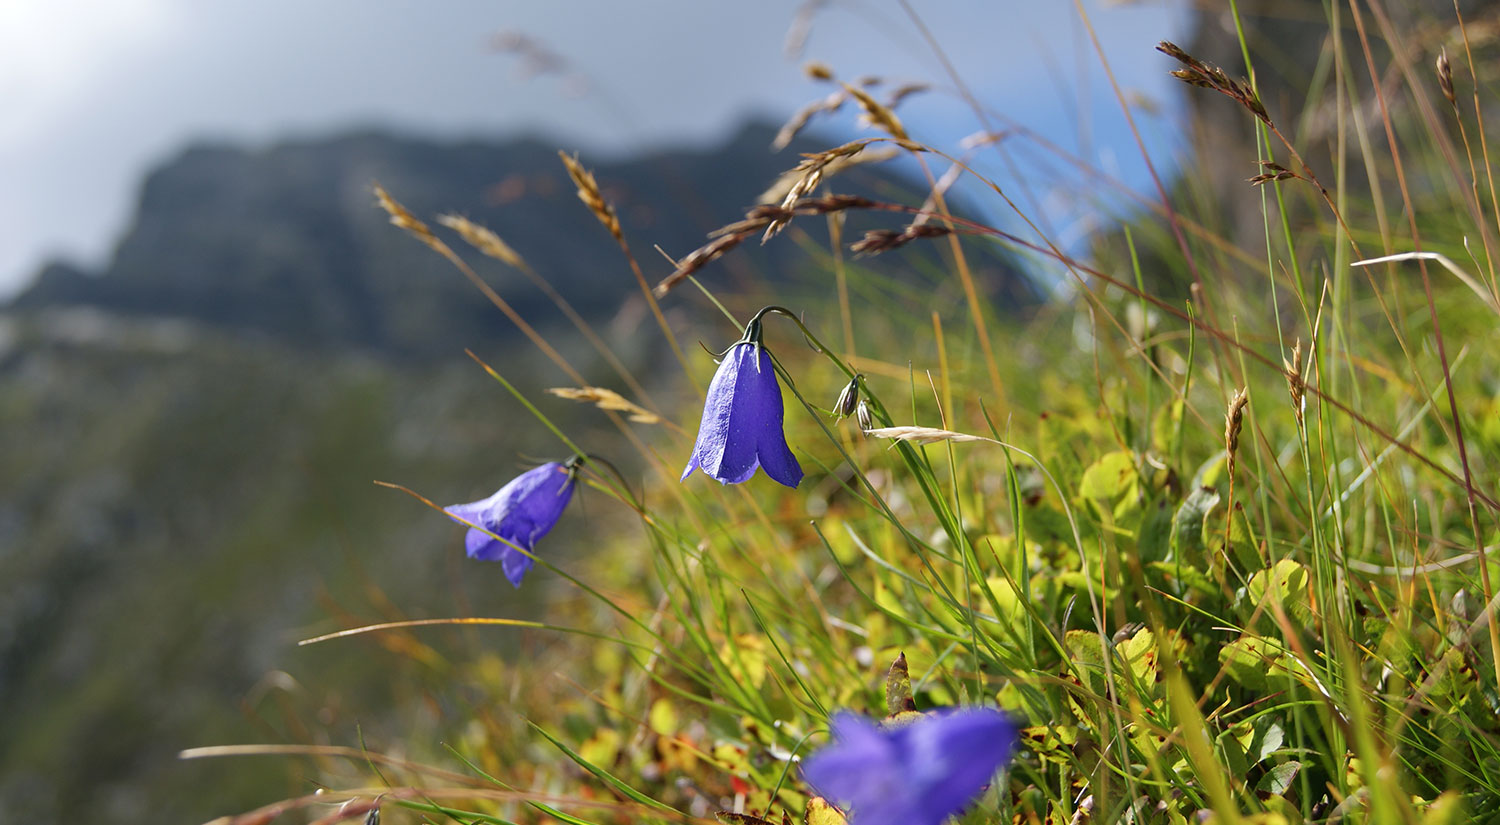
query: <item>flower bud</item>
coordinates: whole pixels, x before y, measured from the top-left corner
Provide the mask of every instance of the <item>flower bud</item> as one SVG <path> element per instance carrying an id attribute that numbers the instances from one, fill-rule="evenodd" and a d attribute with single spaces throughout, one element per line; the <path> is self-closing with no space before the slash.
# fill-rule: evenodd
<path id="1" fill-rule="evenodd" d="M 840 419 L 848 416 L 854 412 L 857 403 L 861 401 L 858 385 L 862 376 L 857 373 L 843 388 L 834 404 L 833 411 L 836 417 Z"/>
<path id="2" fill-rule="evenodd" d="M 865 401 L 861 398 L 856 405 L 855 414 L 858 425 L 861 431 L 867 431 L 873 428 L 873 421 L 872 416 Z"/>

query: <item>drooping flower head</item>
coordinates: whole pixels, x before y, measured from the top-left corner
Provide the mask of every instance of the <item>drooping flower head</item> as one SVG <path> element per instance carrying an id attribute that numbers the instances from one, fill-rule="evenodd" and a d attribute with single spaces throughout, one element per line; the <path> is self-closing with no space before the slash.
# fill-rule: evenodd
<path id="1" fill-rule="evenodd" d="M 762 344 L 761 318 L 771 307 L 756 314 L 747 326 L 743 336 L 725 352 L 708 389 L 700 426 L 693 452 L 682 476 L 683 481 L 697 468 L 725 485 L 747 481 L 759 466 L 776 482 L 795 488 L 804 474 L 787 444 L 783 430 L 784 413 L 781 393 L 772 360 Z"/>
<path id="2" fill-rule="evenodd" d="M 457 520 L 471 525 L 466 535 L 466 551 L 469 558 L 501 562 L 507 579 L 517 588 L 535 562 L 529 555 L 536 542 L 556 524 L 572 495 L 582 457 L 576 456 L 565 463 L 549 462 L 527 471 L 506 484 L 492 496 L 479 501 L 446 507 L 444 511 Z"/>
<path id="3" fill-rule="evenodd" d="M 839 712 L 830 721 L 835 742 L 808 757 L 803 764 L 804 777 L 820 794 L 851 809 L 851 825 L 938 825 L 949 816 L 962 812 L 983 790 L 999 767 L 1009 759 L 1017 740 L 1016 726 L 1004 713 L 991 709 L 972 708 L 929 713 L 903 727 L 883 726 L 851 712 Z"/>
<path id="4" fill-rule="evenodd" d="M 859 385 L 864 375 L 857 372 L 853 377 L 841 390 L 835 402 L 833 411 L 837 419 L 841 419 L 850 415 L 855 412 L 857 406 L 861 401 Z"/>

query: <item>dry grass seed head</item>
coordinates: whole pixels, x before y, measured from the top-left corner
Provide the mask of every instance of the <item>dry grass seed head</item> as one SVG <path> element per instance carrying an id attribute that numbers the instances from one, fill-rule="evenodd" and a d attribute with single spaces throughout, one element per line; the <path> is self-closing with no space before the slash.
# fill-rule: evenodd
<path id="1" fill-rule="evenodd" d="M 1439 54 L 1436 60 L 1436 70 L 1441 91 L 1446 100 L 1456 109 L 1456 97 L 1453 82 L 1453 76 L 1451 64 L 1444 47 Z"/>
<path id="2" fill-rule="evenodd" d="M 1277 163 L 1269 160 L 1258 160 L 1263 172 L 1252 177 L 1247 180 L 1253 185 L 1261 185 L 1268 182 L 1285 180 L 1293 178 L 1300 178 L 1300 176 Z"/>
<path id="3" fill-rule="evenodd" d="M 785 210 L 789 210 L 801 199 L 808 195 L 823 179 L 827 167 L 838 159 L 854 156 L 863 150 L 868 142 L 856 141 L 822 152 L 804 155 L 804 159 L 791 172 L 795 177 L 781 201 L 781 207 Z M 789 215 L 784 218 L 775 218 L 768 224 L 762 237 L 762 243 L 766 242 L 784 229 L 791 219 Z"/>
<path id="4" fill-rule="evenodd" d="M 901 231 L 887 230 L 868 230 L 863 239 L 851 245 L 851 250 L 857 254 L 865 256 L 883 253 L 907 244 L 918 239 L 941 237 L 953 234 L 954 230 L 948 227 L 931 224 L 923 224 L 913 223 Z"/>
<path id="5" fill-rule="evenodd" d="M 521 256 L 493 231 L 466 218 L 455 214 L 443 214 L 436 219 L 439 224 L 454 230 L 469 244 L 484 255 L 500 260 L 508 265 L 519 269 L 524 267 L 525 263 Z"/>
<path id="6" fill-rule="evenodd" d="M 1217 91 L 1237 101 L 1258 118 L 1269 125 L 1271 121 L 1267 111 L 1247 80 L 1233 80 L 1220 68 L 1197 59 L 1178 46 L 1168 41 L 1161 41 L 1156 49 L 1179 61 L 1185 68 L 1172 71 L 1171 75 L 1189 84 Z"/>
<path id="7" fill-rule="evenodd" d="M 887 145 L 868 147 L 855 154 L 844 155 L 827 162 L 819 172 L 820 182 L 836 176 L 854 167 L 887 161 L 900 154 L 900 149 Z M 800 165 L 781 174 L 774 183 L 757 197 L 756 202 L 760 204 L 770 204 L 775 203 L 788 204 L 788 196 L 804 174 Z"/>
<path id="8" fill-rule="evenodd" d="M 818 81 L 830 81 L 834 78 L 834 74 L 831 68 L 826 64 L 820 61 L 810 61 L 803 65 L 803 73 L 807 78 Z"/>
<path id="9" fill-rule="evenodd" d="M 801 199 L 789 206 L 765 204 L 751 208 L 743 220 L 721 227 L 710 234 L 711 241 L 676 262 L 676 269 L 653 288 L 653 294 L 660 298 L 682 281 L 706 265 L 734 248 L 755 234 L 778 222 L 784 225 L 797 215 L 828 214 L 853 209 L 867 209 L 876 206 L 876 202 L 864 197 L 838 194 L 823 197 Z"/>
<path id="10" fill-rule="evenodd" d="M 1226 408 L 1226 420 L 1225 441 L 1228 466 L 1231 476 L 1235 467 L 1238 446 L 1243 423 L 1243 412 L 1248 403 L 1248 388 L 1241 388 L 1234 392 Z"/>
<path id="11" fill-rule="evenodd" d="M 1303 353 L 1299 339 L 1293 347 L 1291 359 L 1283 362 L 1286 370 L 1289 394 L 1293 404 L 1295 416 L 1299 425 L 1303 424 L 1306 384 L 1302 369 L 1303 365 Z"/>
<path id="12" fill-rule="evenodd" d="M 876 100 L 861 88 L 844 82 L 843 87 L 856 101 L 864 112 L 865 119 L 871 124 L 897 139 L 904 141 L 909 140 L 908 134 L 900 120 L 890 108 Z"/>
<path id="13" fill-rule="evenodd" d="M 429 227 L 398 202 L 379 184 L 375 182 L 373 189 L 378 204 L 390 217 L 391 223 L 412 235 L 430 246 L 441 242 L 435 237 Z"/>
<path id="14" fill-rule="evenodd" d="M 559 156 L 565 166 L 570 177 L 577 188 L 578 197 L 605 227 L 618 243 L 624 240 L 619 220 L 614 210 L 604 198 L 596 180 L 590 171 L 584 168 L 575 156 L 570 156 L 563 152 L 558 152 Z"/>
<path id="15" fill-rule="evenodd" d="M 914 443 L 922 445 L 946 441 L 959 442 L 988 442 L 995 443 L 993 439 L 936 428 L 913 426 L 896 426 L 883 428 L 870 428 L 863 430 L 867 436 Z"/>
<path id="16" fill-rule="evenodd" d="M 630 420 L 635 422 L 653 424 L 662 421 L 659 416 L 634 404 L 613 390 L 600 387 L 561 387 L 547 389 L 547 392 L 561 398 L 594 404 L 598 409 L 625 412 Z"/>
<path id="17" fill-rule="evenodd" d="M 807 104 L 796 112 L 780 129 L 772 142 L 772 150 L 778 152 L 786 148 L 790 143 L 807 125 L 813 117 L 838 111 L 847 99 L 847 95 L 840 90 L 831 93 L 823 99 Z"/>

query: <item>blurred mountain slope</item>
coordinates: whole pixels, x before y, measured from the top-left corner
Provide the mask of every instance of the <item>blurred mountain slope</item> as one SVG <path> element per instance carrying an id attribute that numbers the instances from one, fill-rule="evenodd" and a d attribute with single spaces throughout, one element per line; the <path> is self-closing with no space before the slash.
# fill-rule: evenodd
<path id="1" fill-rule="evenodd" d="M 401 494 L 372 486 L 374 478 L 404 483 L 445 503 L 482 498 L 514 474 L 517 456 L 559 457 L 560 447 L 462 353 L 469 347 L 531 393 L 566 382 L 452 266 L 388 223 L 369 188 L 376 179 L 423 219 L 454 211 L 494 228 L 594 322 L 622 360 L 638 369 L 663 352 L 633 277 L 612 240 L 577 199 L 554 150 L 536 141 L 446 144 L 370 133 L 251 149 L 191 148 L 148 176 L 133 224 L 101 273 L 54 263 L 0 315 L 0 700 L 0 818 L 37 822 L 197 822 L 310 790 L 281 759 L 177 762 L 179 749 L 223 742 L 357 742 L 356 725 L 375 740 L 411 730 L 391 709 L 418 705 L 421 688 L 385 678 L 369 643 L 296 649 L 296 639 L 366 620 L 404 616 L 535 615 L 552 577 L 540 569 L 516 592 L 495 568 L 465 564 L 458 528 Z M 707 231 L 735 219 L 811 142 L 777 155 L 767 151 L 774 129 L 752 123 L 721 147 L 592 164 L 651 278 L 671 270 L 651 246 L 681 255 L 701 244 Z M 767 247 L 752 244 L 703 275 L 743 287 L 769 271 L 788 289 L 827 294 L 828 274 L 791 233 Z M 496 263 L 478 271 L 595 382 L 617 384 L 538 290 Z M 618 437 L 597 410 L 553 401 L 546 410 L 586 447 L 606 450 Z M 608 508 L 590 506 L 549 537 L 547 551 L 564 560 Z M 898 197 L 917 188 L 889 173 L 855 169 L 836 188 Z M 1032 295 L 1025 281 L 998 258 L 985 264 L 996 295 Z M 906 279 L 913 255 L 935 270 L 936 254 L 918 249 L 874 262 Z M 674 376 L 637 371 L 672 411 Z M 695 327 L 675 297 L 668 310 L 678 329 Z"/>

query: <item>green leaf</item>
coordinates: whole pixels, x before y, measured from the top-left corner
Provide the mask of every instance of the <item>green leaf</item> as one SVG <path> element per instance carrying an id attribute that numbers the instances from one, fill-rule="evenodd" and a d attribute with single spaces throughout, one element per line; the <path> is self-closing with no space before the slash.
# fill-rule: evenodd
<path id="1" fill-rule="evenodd" d="M 1183 586 L 1203 594 L 1212 596 L 1220 592 L 1214 581 L 1205 573 L 1192 564 L 1178 564 L 1166 561 L 1156 561 L 1149 564 L 1148 569 L 1171 579 L 1178 580 Z"/>
<path id="2" fill-rule="evenodd" d="M 1243 507 L 1239 502 L 1235 502 L 1233 512 L 1229 517 L 1229 550 L 1234 561 L 1244 570 L 1255 569 L 1265 562 L 1260 556 L 1253 532 Z M 1211 522 L 1205 521 L 1204 545 L 1211 547 L 1221 547 L 1224 539 L 1224 527 L 1221 521 Z"/>
<path id="3" fill-rule="evenodd" d="M 1173 521 L 1173 514 L 1166 499 L 1158 497 L 1142 517 L 1137 542 L 1137 554 L 1144 565 L 1165 559 L 1169 552 Z"/>
<path id="4" fill-rule="evenodd" d="M 1227 456 L 1226 451 L 1221 450 L 1198 467 L 1192 480 L 1192 487 L 1196 489 L 1207 488 L 1214 488 L 1223 475 L 1226 468 Z"/>
<path id="5" fill-rule="evenodd" d="M 1079 488 L 1079 493 L 1083 498 L 1105 501 L 1114 501 L 1135 485 L 1136 473 L 1133 455 L 1127 451 L 1115 451 L 1104 455 L 1085 470 Z"/>
<path id="6" fill-rule="evenodd" d="M 1257 761 L 1263 761 L 1280 748 L 1284 742 L 1284 730 L 1279 724 L 1272 722 L 1261 734 L 1257 757 Z"/>
<path id="7" fill-rule="evenodd" d="M 1134 455 L 1127 451 L 1117 451 L 1106 454 L 1085 470 L 1079 486 L 1079 494 L 1082 498 L 1096 502 L 1102 507 L 1111 505 L 1113 514 L 1118 521 L 1139 506 L 1139 478 Z"/>
<path id="8" fill-rule="evenodd" d="M 1104 663 L 1105 650 L 1098 633 L 1090 630 L 1072 630 L 1065 635 L 1064 646 L 1083 681 L 1082 686 L 1099 696 L 1107 695 Z"/>
<path id="9" fill-rule="evenodd" d="M 1184 408 L 1183 400 L 1179 398 L 1164 406 L 1159 408 L 1152 419 L 1151 428 L 1151 441 L 1152 449 L 1158 453 L 1168 454 L 1172 449 L 1175 433 L 1182 419 Z"/>
<path id="10" fill-rule="evenodd" d="M 1217 737 L 1218 749 L 1225 763 L 1225 767 L 1234 775 L 1243 775 L 1248 771 L 1249 765 L 1246 750 L 1253 732 L 1248 724 L 1240 724 L 1226 730 Z"/>
<path id="11" fill-rule="evenodd" d="M 1154 692 L 1157 682 L 1157 661 L 1156 638 L 1149 629 L 1141 628 L 1128 639 L 1117 645 L 1116 649 L 1131 673 L 1135 684 L 1145 691 Z"/>
<path id="12" fill-rule="evenodd" d="M 1205 546 L 1202 538 L 1204 522 L 1209 512 L 1216 506 L 1220 499 L 1218 492 L 1208 487 L 1198 487 L 1185 500 L 1173 516 L 1170 544 L 1175 557 L 1184 563 L 1198 561 L 1204 554 Z"/>
<path id="13" fill-rule="evenodd" d="M 1308 576 L 1307 569 L 1299 563 L 1285 558 L 1268 569 L 1257 572 L 1247 584 L 1246 593 L 1252 605 L 1259 605 L 1268 597 L 1283 605 L 1287 610 L 1306 615 Z"/>
<path id="14" fill-rule="evenodd" d="M 1256 783 L 1256 791 L 1274 796 L 1280 796 L 1288 790 L 1302 766 L 1300 762 L 1293 760 L 1274 766 Z"/>
<path id="15" fill-rule="evenodd" d="M 1275 675 L 1284 675 L 1286 670 L 1283 660 L 1285 650 L 1280 641 L 1248 633 L 1219 649 L 1219 659 L 1229 677 L 1245 687 L 1258 690 L 1267 688 L 1269 684 L 1268 677 Z"/>

